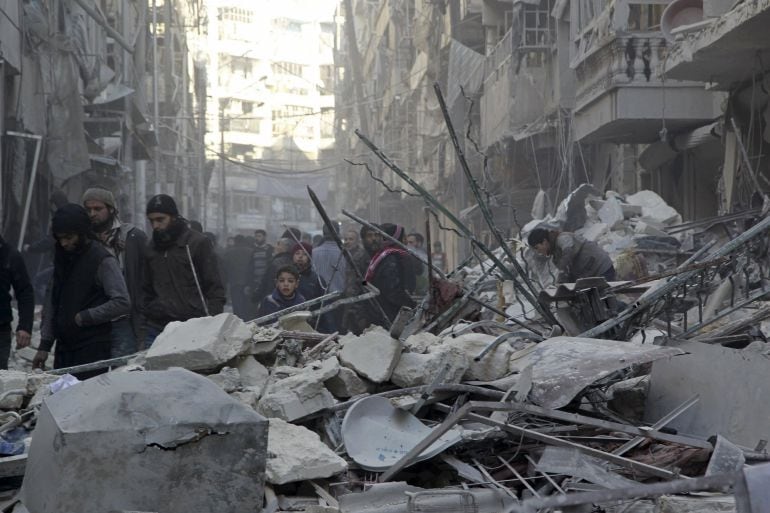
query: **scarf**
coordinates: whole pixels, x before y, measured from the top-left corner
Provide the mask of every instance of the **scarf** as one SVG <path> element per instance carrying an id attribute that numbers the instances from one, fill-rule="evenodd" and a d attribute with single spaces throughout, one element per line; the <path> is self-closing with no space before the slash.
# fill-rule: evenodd
<path id="1" fill-rule="evenodd" d="M 394 254 L 405 258 L 409 253 L 401 248 L 392 244 L 391 245 L 385 246 L 374 255 L 367 269 L 365 277 L 365 281 L 371 281 L 374 277 L 378 266 L 388 255 Z"/>

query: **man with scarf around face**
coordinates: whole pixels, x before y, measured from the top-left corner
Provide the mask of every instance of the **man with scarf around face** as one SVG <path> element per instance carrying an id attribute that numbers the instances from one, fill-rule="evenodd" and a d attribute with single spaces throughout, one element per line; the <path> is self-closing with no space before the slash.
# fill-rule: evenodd
<path id="1" fill-rule="evenodd" d="M 168 194 L 155 195 L 148 203 L 146 213 L 153 230 L 152 238 L 146 257 L 143 290 L 143 304 L 142 311 L 146 319 L 147 347 L 170 321 L 181 321 L 222 313 L 226 299 L 225 292 L 214 247 L 205 236 L 190 229 L 186 220 L 180 216 L 175 201 Z"/>
<path id="2" fill-rule="evenodd" d="M 383 241 L 383 237 L 374 232 L 367 232 L 364 236 L 363 242 L 365 248 L 372 258 L 366 272 L 365 280 L 380 290 L 380 294 L 377 298 L 390 322 L 394 321 L 400 309 L 405 306 L 411 308 L 415 307 L 415 302 L 408 293 L 415 289 L 416 281 L 415 272 L 412 264 L 413 258 L 409 253 L 390 241 Z M 404 240 L 404 231 L 403 227 L 388 223 L 384 223 L 381 227 L 384 232 L 398 240 Z M 372 324 L 385 325 L 380 312 L 370 311 Z"/>
<path id="3" fill-rule="evenodd" d="M 53 279 L 46 294 L 41 321 L 41 343 L 33 361 L 33 368 L 43 368 L 55 341 L 56 345 L 54 360 L 54 368 L 62 368 L 85 364 L 111 358 L 111 328 L 113 320 L 129 314 L 131 306 L 127 288 L 117 259 L 95 240 L 87 212 L 80 205 L 68 204 L 57 210 L 52 220 L 52 231 L 56 242 Z M 106 369 L 75 374 L 79 379 L 85 379 L 107 371 Z"/>
<path id="4" fill-rule="evenodd" d="M 117 258 L 124 276 L 132 306 L 130 315 L 114 320 L 112 326 L 112 356 L 116 357 L 128 355 L 144 348 L 144 320 L 140 310 L 142 302 L 141 292 L 145 253 L 148 240 L 144 231 L 129 223 L 124 223 L 119 219 L 114 196 L 109 190 L 97 187 L 86 190 L 82 198 L 82 203 L 88 214 L 96 237 L 112 255 Z"/>

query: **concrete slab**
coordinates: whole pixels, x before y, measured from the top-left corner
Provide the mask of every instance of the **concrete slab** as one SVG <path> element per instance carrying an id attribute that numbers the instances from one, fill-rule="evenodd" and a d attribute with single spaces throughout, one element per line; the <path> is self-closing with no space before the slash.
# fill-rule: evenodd
<path id="1" fill-rule="evenodd" d="M 365 332 L 361 336 L 349 335 L 341 338 L 339 343 L 343 346 L 338 356 L 341 363 L 345 366 L 352 369 L 362 376 L 376 383 L 383 383 L 389 380 L 397 364 L 401 354 L 402 346 L 400 342 L 390 337 L 389 333 L 381 327 L 376 327 Z"/>
<path id="2" fill-rule="evenodd" d="M 259 403 L 258 412 L 267 417 L 272 418 L 276 417 L 291 422 L 333 406 L 336 402 L 333 396 L 324 386 L 324 382 L 339 373 L 339 363 L 333 358 L 302 369 L 299 373 L 270 383 L 267 387 Z"/>
<path id="3" fill-rule="evenodd" d="M 266 470 L 268 483 L 279 485 L 294 482 L 322 478 L 327 478 L 347 470 L 347 462 L 336 454 L 327 446 L 321 440 L 317 434 L 304 427 L 295 425 L 276 418 L 269 419 L 270 426 L 268 440 L 268 457 Z"/>
<path id="4" fill-rule="evenodd" d="M 160 370 L 172 367 L 181 367 L 191 370 L 206 370 L 218 368 L 249 349 L 252 335 L 250 327 L 233 314 L 224 313 L 213 317 L 197 318 L 182 322 L 173 322 L 168 325 L 155 341 L 145 357 L 145 368 L 152 370 Z"/>
<path id="5" fill-rule="evenodd" d="M 75 385 L 46 399 L 42 407 L 33 436 L 21 496 L 30 513 L 102 513 L 110 511 L 139 511 L 173 513 L 224 511 L 250 511 L 262 502 L 268 433 L 268 422 L 252 410 L 236 402 L 206 378 L 182 369 L 158 372 L 108 373 Z"/>

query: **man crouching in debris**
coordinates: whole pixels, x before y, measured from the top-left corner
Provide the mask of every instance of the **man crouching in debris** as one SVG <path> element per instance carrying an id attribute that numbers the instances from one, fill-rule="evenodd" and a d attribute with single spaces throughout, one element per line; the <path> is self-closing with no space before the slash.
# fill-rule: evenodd
<path id="1" fill-rule="evenodd" d="M 258 317 L 263 317 L 305 302 L 307 300 L 297 291 L 300 281 L 300 274 L 296 267 L 290 265 L 279 268 L 275 276 L 275 288 L 273 292 L 263 300 L 259 308 Z"/>
<path id="2" fill-rule="evenodd" d="M 157 336 L 170 321 L 181 321 L 222 313 L 225 302 L 225 291 L 219 270 L 217 258 L 213 245 L 205 236 L 190 229 L 187 220 L 180 216 L 174 199 L 166 194 L 155 195 L 148 203 L 146 213 L 153 230 L 151 242 L 146 256 L 143 283 L 144 302 L 142 310 L 146 319 L 146 347 L 150 346 Z"/>
<path id="3" fill-rule="evenodd" d="M 70 203 L 57 210 L 52 219 L 52 231 L 56 241 L 53 278 L 46 295 L 42 314 L 40 347 L 33 360 L 33 368 L 43 369 L 52 345 L 56 342 L 54 368 L 63 368 L 85 364 L 111 358 L 111 321 L 129 314 L 131 307 L 128 291 L 117 259 L 95 240 L 88 214 L 83 207 Z M 107 371 L 104 369 L 73 374 L 80 379 L 85 379 Z"/>
<path id="4" fill-rule="evenodd" d="M 616 273 L 612 261 L 607 253 L 594 242 L 588 241 L 573 233 L 560 231 L 543 227 L 537 227 L 528 234 L 528 245 L 543 256 L 551 256 L 559 272 L 556 283 L 573 283 L 580 278 L 597 277 L 603 277 L 608 282 L 616 280 Z"/>

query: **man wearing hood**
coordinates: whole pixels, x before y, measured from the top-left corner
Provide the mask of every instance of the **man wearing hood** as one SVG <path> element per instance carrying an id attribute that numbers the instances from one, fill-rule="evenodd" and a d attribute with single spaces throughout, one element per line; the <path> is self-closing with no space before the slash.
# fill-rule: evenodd
<path id="1" fill-rule="evenodd" d="M 147 252 L 144 277 L 142 311 L 146 319 L 147 341 L 148 346 L 170 321 L 181 321 L 222 313 L 225 302 L 225 291 L 219 270 L 217 257 L 210 241 L 202 234 L 190 229 L 187 222 L 179 213 L 174 199 L 166 194 L 155 195 L 148 203 L 146 213 L 153 230 L 151 242 Z"/>
<path id="2" fill-rule="evenodd" d="M 413 262 L 413 257 L 406 251 L 391 241 L 383 241 L 382 237 L 374 232 L 367 232 L 364 236 L 363 242 L 365 248 L 372 258 L 366 272 L 365 280 L 380 290 L 380 294 L 377 298 L 389 321 L 393 322 L 402 306 L 412 308 L 416 305 L 409 292 L 415 290 L 416 280 Z M 383 231 L 395 239 L 403 242 L 405 238 L 403 227 L 394 224 L 386 223 L 381 226 Z M 373 324 L 384 325 L 384 320 L 379 312 L 371 312 Z"/>
<path id="3" fill-rule="evenodd" d="M 147 244 L 147 236 L 141 229 L 129 223 L 123 223 L 119 218 L 114 195 L 108 190 L 99 187 L 86 190 L 82 198 L 82 203 L 88 214 L 96 237 L 112 255 L 116 257 L 123 273 L 132 306 L 130 315 L 114 320 L 112 326 L 112 356 L 117 357 L 131 354 L 144 347 L 144 321 L 140 311 L 142 300 L 141 294 L 145 252 Z"/>
<path id="4" fill-rule="evenodd" d="M 117 260 L 103 245 L 96 242 L 87 212 L 80 205 L 68 204 L 57 210 L 52 220 L 52 231 L 56 242 L 53 279 L 46 294 L 41 321 L 41 343 L 33 361 L 33 368 L 43 368 L 55 341 L 56 345 L 54 360 L 54 368 L 66 368 L 111 358 L 111 321 L 130 314 L 130 301 L 123 275 Z M 74 374 L 80 379 L 86 379 L 107 370 L 106 369 Z"/>

